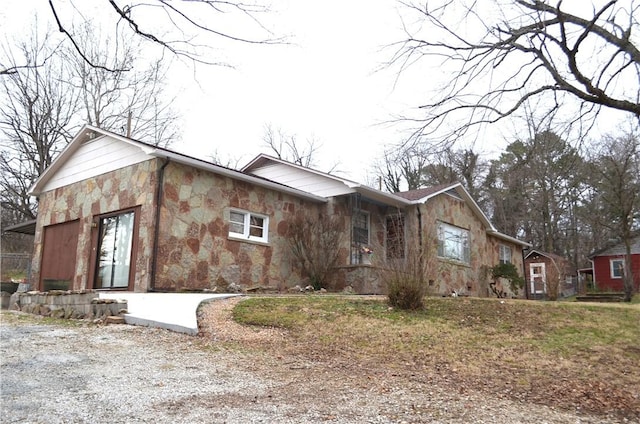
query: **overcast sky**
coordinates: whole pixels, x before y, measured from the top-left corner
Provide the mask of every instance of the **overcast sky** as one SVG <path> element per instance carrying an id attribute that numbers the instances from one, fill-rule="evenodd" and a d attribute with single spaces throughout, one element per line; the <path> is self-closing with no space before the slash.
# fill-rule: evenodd
<path id="1" fill-rule="evenodd" d="M 403 136 L 398 127 L 383 124 L 408 107 L 416 106 L 404 94 L 411 91 L 402 83 L 395 87 L 395 70 L 379 68 L 390 58 L 393 50 L 383 47 L 402 38 L 396 0 L 358 1 L 331 0 L 322 2 L 294 1 L 276 3 L 277 12 L 273 12 L 267 19 L 280 34 L 290 34 L 290 46 L 257 46 L 225 52 L 226 58 L 236 69 L 201 69 L 197 77 L 202 86 L 192 85 L 182 109 L 185 119 L 185 147 L 194 152 L 217 149 L 221 156 L 242 157 L 248 160 L 264 149 L 263 138 L 265 124 L 294 135 L 302 142 L 313 137 L 321 146 L 318 152 L 318 167 L 326 171 L 337 162 L 344 175 L 362 181 L 375 158 L 380 156 L 384 146 L 399 142 Z"/>
<path id="2" fill-rule="evenodd" d="M 303 143 L 312 137 L 319 146 L 316 163 L 319 170 L 328 170 L 336 164 L 342 176 L 364 182 L 374 160 L 380 157 L 385 147 L 400 141 L 407 135 L 397 126 L 384 123 L 418 104 L 418 87 L 403 80 L 396 81 L 396 71 L 380 66 L 391 57 L 394 49 L 384 47 L 403 38 L 397 0 L 328 0 L 320 2 L 289 0 L 273 0 L 271 12 L 263 17 L 264 22 L 277 36 L 286 35 L 289 45 L 233 46 L 220 51 L 220 57 L 234 68 L 200 66 L 195 74 L 185 67 L 174 66 L 171 75 L 172 86 L 179 92 L 175 105 L 182 116 L 183 140 L 171 148 L 194 156 L 205 157 L 215 152 L 221 160 L 239 160 L 240 166 L 261 152 L 268 152 L 263 141 L 265 124 L 295 136 Z M 47 3 L 4 0 L 0 13 L 2 38 L 15 32 L 27 34 L 36 10 L 42 25 L 55 26 Z"/>
<path id="3" fill-rule="evenodd" d="M 397 0 L 326 0 L 321 2 L 297 0 L 272 0 L 272 13 L 263 17 L 264 22 L 277 36 L 288 35 L 288 45 L 228 45 L 219 52 L 219 58 L 234 67 L 198 67 L 195 73 L 186 67 L 173 66 L 169 84 L 178 94 L 175 105 L 182 117 L 182 141 L 171 146 L 175 150 L 206 159 L 214 153 L 222 160 L 243 165 L 261 152 L 270 153 L 263 141 L 265 124 L 294 136 L 304 145 L 305 140 L 314 139 L 319 147 L 316 157 L 316 168 L 325 171 L 333 167 L 343 176 L 361 182 L 374 181 L 371 169 L 373 162 L 381 157 L 384 149 L 403 140 L 407 135 L 407 126 L 388 124 L 392 117 L 409 114 L 421 104 L 427 103 L 437 81 L 448 78 L 444 69 L 432 68 L 423 60 L 420 68 L 412 68 L 398 78 L 397 69 L 382 66 L 395 52 L 389 45 L 403 39 L 401 14 L 407 15 Z M 52 26 L 53 20 L 47 2 L 32 2 L 21 0 L 4 0 L 0 13 L 0 34 L 4 39 L 13 33 L 26 33 L 37 10 L 41 20 Z M 495 154 L 505 147 L 518 131 L 516 124 L 505 123 L 502 130 L 491 129 L 491 134 L 483 133 L 473 149 L 486 154 Z M 230 15 L 223 23 L 235 29 L 235 18 Z M 107 2 L 101 8 L 110 10 Z"/>

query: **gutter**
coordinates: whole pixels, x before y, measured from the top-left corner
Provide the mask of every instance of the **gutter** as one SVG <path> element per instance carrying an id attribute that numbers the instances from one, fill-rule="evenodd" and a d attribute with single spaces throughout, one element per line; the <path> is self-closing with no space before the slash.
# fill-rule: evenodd
<path id="1" fill-rule="evenodd" d="M 164 170 L 170 164 L 170 159 L 167 157 L 162 165 L 157 172 L 157 183 L 155 199 L 156 201 L 156 208 L 154 228 L 153 247 L 152 249 L 150 282 L 148 291 L 152 292 L 155 291 L 157 260 L 159 246 L 160 217 L 163 194 Z"/>

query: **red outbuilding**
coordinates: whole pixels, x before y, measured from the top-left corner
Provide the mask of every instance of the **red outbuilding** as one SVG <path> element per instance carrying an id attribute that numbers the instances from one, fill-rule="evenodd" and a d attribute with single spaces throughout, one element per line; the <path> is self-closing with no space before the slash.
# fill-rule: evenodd
<path id="1" fill-rule="evenodd" d="M 590 254 L 589 258 L 592 264 L 594 283 L 595 288 L 600 291 L 623 291 L 623 277 L 625 273 L 625 253 L 626 251 L 624 242 L 620 242 Z M 640 289 L 640 234 L 631 240 L 631 255 L 632 253 L 631 268 L 634 279 L 634 288 L 637 293 Z"/>

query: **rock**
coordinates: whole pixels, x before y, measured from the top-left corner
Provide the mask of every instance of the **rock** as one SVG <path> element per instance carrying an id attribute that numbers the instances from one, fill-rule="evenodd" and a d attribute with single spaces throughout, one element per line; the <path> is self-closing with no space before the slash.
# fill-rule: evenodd
<path id="1" fill-rule="evenodd" d="M 64 309 L 60 308 L 61 309 L 56 309 L 52 311 L 51 311 L 50 315 L 54 318 L 61 319 L 65 318 L 65 313 Z"/>
<path id="2" fill-rule="evenodd" d="M 227 293 L 242 293 L 243 291 L 242 287 L 239 285 L 235 283 L 229 283 L 227 287 Z"/>
<path id="3" fill-rule="evenodd" d="M 73 309 L 70 316 L 71 319 L 81 319 L 85 318 L 85 315 L 81 312 L 77 310 Z"/>
<path id="4" fill-rule="evenodd" d="M 108 324 L 125 324 L 125 320 L 124 317 L 118 316 L 107 316 L 105 320 L 105 323 Z"/>

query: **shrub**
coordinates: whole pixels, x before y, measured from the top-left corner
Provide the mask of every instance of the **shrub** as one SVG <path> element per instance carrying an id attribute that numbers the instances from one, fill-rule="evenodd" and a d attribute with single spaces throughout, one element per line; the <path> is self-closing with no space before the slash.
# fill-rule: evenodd
<path id="1" fill-rule="evenodd" d="M 308 278 L 309 282 L 316 291 L 322 288 L 333 289 L 330 285 L 330 276 L 340 259 L 340 248 L 344 235 L 344 224 L 339 216 L 323 214 L 317 216 L 299 215 L 291 222 L 287 236 L 291 253 L 295 262 L 300 268 L 302 274 Z"/>
<path id="2" fill-rule="evenodd" d="M 510 263 L 503 263 L 495 266 L 491 268 L 492 276 L 494 281 L 500 278 L 506 278 L 509 282 L 511 291 L 517 296 L 518 291 L 523 288 L 525 282 L 523 277 L 519 275 L 518 271 L 514 264 Z"/>
<path id="3" fill-rule="evenodd" d="M 428 280 L 436 274 L 437 262 L 437 238 L 433 228 L 425 226 L 422 231 L 419 242 L 414 244 L 409 243 L 405 245 L 405 239 L 398 239 L 395 248 L 387 249 L 388 254 L 383 259 L 382 275 L 387 287 L 389 305 L 397 308 L 409 310 L 419 310 L 425 308 L 424 298 L 430 291 Z M 399 226 L 392 234 L 405 234 L 403 215 L 399 214 L 392 223 Z M 386 221 L 388 226 L 390 221 Z"/>
<path id="4" fill-rule="evenodd" d="M 427 293 L 427 285 L 419 279 L 407 274 L 406 276 L 398 275 L 387 281 L 388 287 L 388 301 L 389 305 L 395 307 L 406 310 L 419 310 L 424 309 L 424 298 Z"/>

